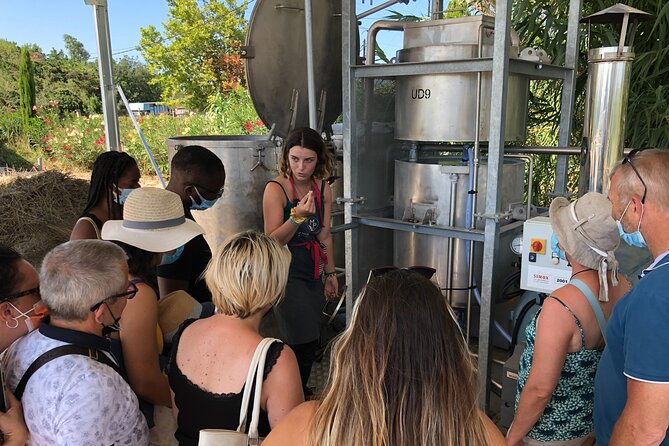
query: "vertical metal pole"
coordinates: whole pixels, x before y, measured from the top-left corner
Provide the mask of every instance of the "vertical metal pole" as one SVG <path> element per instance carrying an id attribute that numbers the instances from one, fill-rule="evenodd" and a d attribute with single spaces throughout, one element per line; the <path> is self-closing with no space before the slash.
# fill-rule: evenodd
<path id="1" fill-rule="evenodd" d="M 85 0 L 86 4 L 93 6 L 96 32 L 98 55 L 98 62 L 103 113 L 106 138 L 106 144 L 107 150 L 112 150 L 116 151 L 121 150 L 115 95 L 116 91 L 113 84 L 112 59 L 110 38 L 107 9 L 107 0 Z"/>
<path id="2" fill-rule="evenodd" d="M 483 253 L 483 261 L 478 355 L 479 381 L 479 404 L 484 411 L 489 408 L 490 391 L 493 313 L 492 298 L 492 284 L 495 261 L 497 257 L 499 244 L 499 220 L 494 216 L 499 213 L 501 205 L 502 178 L 501 174 L 504 152 L 505 130 L 505 120 L 508 84 L 511 5 L 511 0 L 497 0 L 496 7 L 492 80 L 491 91 L 499 93 L 492 95 L 490 111 L 490 125 L 487 182 L 485 209 L 486 214 Z"/>
<path id="3" fill-rule="evenodd" d="M 443 0 L 433 0 L 432 2 L 431 15 L 431 19 L 433 20 L 437 20 L 443 17 L 443 11 L 444 9 Z"/>
<path id="4" fill-rule="evenodd" d="M 571 72 L 564 78 L 561 102 L 561 108 L 559 132 L 559 146 L 564 147 L 570 146 L 571 132 L 575 94 L 575 88 L 578 60 L 579 27 L 580 13 L 582 4 L 582 0 L 570 0 L 568 20 L 567 37 L 565 59 L 565 67 L 570 68 Z M 568 156 L 564 155 L 559 155 L 557 159 L 554 193 L 561 195 L 565 194 L 567 181 L 568 167 Z"/>
<path id="5" fill-rule="evenodd" d="M 354 150 L 352 142 L 357 139 L 356 130 L 356 115 L 355 80 L 352 66 L 356 64 L 357 58 L 357 22 L 355 10 L 355 0 L 342 0 L 342 84 L 343 126 L 344 196 L 352 198 L 357 197 L 357 186 L 358 164 L 355 160 L 358 147 Z M 358 266 L 358 229 L 353 229 L 345 232 L 345 265 L 346 281 L 348 285 L 346 299 L 346 315 L 348 324 L 352 314 L 354 292 L 359 289 Z M 344 224 L 352 224 L 352 216 L 357 205 L 353 203 L 344 207 Z"/>
<path id="6" fill-rule="evenodd" d="M 305 0 L 305 6 L 304 10 L 305 14 L 305 28 L 306 50 L 307 74 L 307 85 L 309 116 L 309 124 L 312 129 L 316 129 L 318 124 L 317 119 L 317 112 L 315 86 L 314 73 L 313 46 L 312 21 L 312 0 Z"/>

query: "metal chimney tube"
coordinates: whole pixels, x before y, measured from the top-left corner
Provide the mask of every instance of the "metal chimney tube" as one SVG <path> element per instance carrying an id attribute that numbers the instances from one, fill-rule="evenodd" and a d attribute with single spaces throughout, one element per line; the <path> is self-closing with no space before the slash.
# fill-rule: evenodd
<path id="1" fill-rule="evenodd" d="M 617 47 L 603 47 L 589 50 L 589 59 L 588 98 L 586 115 L 587 119 L 589 150 L 589 172 L 588 191 L 606 193 L 608 189 L 608 176 L 615 164 L 623 155 L 627 107 L 632 65 L 635 55 L 632 47 L 624 47 L 620 55 Z"/>

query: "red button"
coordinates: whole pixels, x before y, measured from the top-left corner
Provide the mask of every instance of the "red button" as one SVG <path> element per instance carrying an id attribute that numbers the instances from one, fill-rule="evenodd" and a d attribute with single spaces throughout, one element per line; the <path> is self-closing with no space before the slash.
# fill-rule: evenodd
<path id="1" fill-rule="evenodd" d="M 543 246 L 542 242 L 538 241 L 534 241 L 531 246 L 533 252 L 539 252 L 543 251 Z"/>

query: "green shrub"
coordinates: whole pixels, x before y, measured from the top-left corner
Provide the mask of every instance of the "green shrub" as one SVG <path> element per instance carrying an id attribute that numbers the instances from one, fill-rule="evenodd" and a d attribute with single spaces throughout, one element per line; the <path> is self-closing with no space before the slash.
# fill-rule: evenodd
<path id="1" fill-rule="evenodd" d="M 18 137 L 21 135 L 22 127 L 22 120 L 20 112 L 11 112 L 13 113 L 0 114 L 0 145 L 4 144 L 10 140 Z"/>

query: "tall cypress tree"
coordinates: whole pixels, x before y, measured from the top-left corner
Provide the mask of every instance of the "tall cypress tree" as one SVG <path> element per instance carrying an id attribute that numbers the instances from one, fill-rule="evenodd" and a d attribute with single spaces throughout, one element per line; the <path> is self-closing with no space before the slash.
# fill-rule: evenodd
<path id="1" fill-rule="evenodd" d="M 30 118 L 34 116 L 33 108 L 36 102 L 35 97 L 35 91 L 34 72 L 32 62 L 30 58 L 30 54 L 27 47 L 23 47 L 21 53 L 19 67 L 19 106 L 24 127 L 28 125 Z"/>

